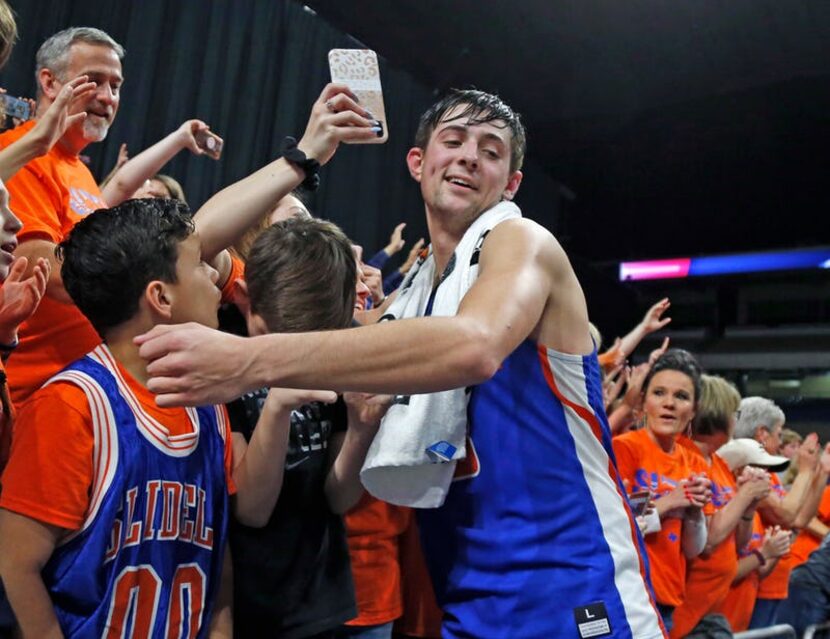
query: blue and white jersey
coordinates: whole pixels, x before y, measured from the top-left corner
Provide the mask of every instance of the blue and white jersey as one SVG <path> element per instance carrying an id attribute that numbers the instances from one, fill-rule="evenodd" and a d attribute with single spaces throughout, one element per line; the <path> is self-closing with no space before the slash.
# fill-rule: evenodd
<path id="1" fill-rule="evenodd" d="M 616 471 L 596 355 L 578 356 L 559 353 L 526 340 L 506 359 L 493 379 L 472 388 L 468 409 L 467 459 L 459 464 L 448 496 L 442 508 L 418 511 L 424 550 L 433 579 L 437 598 L 444 612 L 443 636 L 530 639 L 604 637 L 627 638 L 656 638 L 665 636 L 649 585 L 645 550 Z"/>
<path id="2" fill-rule="evenodd" d="M 224 463 L 226 426 L 223 409 L 214 406 L 184 409 L 193 426 L 192 432 L 176 436 L 144 410 L 117 367 L 108 348 L 100 346 L 46 382 L 67 381 L 81 388 L 89 399 L 94 435 L 94 471 L 88 511 L 83 526 L 60 544 L 43 571 L 43 578 L 53 602 L 62 629 L 66 637 L 129 637 L 138 639 L 153 637 L 206 637 L 221 574 L 228 516 L 228 496 Z"/>

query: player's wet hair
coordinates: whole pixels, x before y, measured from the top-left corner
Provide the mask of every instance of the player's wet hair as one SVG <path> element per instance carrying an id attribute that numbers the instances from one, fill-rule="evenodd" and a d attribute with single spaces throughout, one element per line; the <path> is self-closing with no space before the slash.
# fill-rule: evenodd
<path id="1" fill-rule="evenodd" d="M 106 331 L 131 319 L 138 312 L 139 302 L 148 284 L 155 279 L 175 284 L 179 244 L 195 231 L 187 205 L 175 199 L 133 199 L 112 208 L 95 211 L 76 224 L 66 239 L 56 249 L 57 259 L 62 260 L 61 273 L 64 287 L 76 305 L 102 337 Z"/>
<path id="2" fill-rule="evenodd" d="M 433 105 L 421 116 L 415 138 L 414 145 L 425 150 L 430 137 L 437 126 L 443 121 L 446 114 L 458 107 L 462 107 L 451 120 L 463 120 L 472 125 L 489 123 L 499 127 L 498 121 L 503 122 L 503 128 L 508 128 L 511 133 L 511 155 L 510 168 L 511 172 L 522 168 L 526 147 L 526 132 L 519 115 L 515 112 L 496 95 L 473 89 L 462 90 L 452 89 L 447 95 Z"/>
<path id="3" fill-rule="evenodd" d="M 642 393 L 646 394 L 652 379 L 658 373 L 665 370 L 671 370 L 680 372 L 688 376 L 692 382 L 694 390 L 694 403 L 697 404 L 701 396 L 701 367 L 693 355 L 687 351 L 682 349 L 669 349 L 656 360 L 643 382 L 642 389 Z"/>
<path id="4" fill-rule="evenodd" d="M 245 275 L 252 312 L 260 316 L 271 332 L 300 332 L 339 329 L 351 326 L 354 311 L 357 268 L 351 244 L 341 229 L 334 224 L 323 220 L 306 218 L 292 218 L 274 224 L 261 233 L 251 248 L 245 268 Z"/>

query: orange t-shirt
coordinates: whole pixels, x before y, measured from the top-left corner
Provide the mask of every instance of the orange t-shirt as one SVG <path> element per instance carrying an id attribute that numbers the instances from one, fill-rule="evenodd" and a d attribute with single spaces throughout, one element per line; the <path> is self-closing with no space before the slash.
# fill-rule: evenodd
<path id="1" fill-rule="evenodd" d="M 795 566 L 795 559 L 790 551 L 780 559 L 774 569 L 765 577 L 760 582 L 757 597 L 760 599 L 770 599 L 775 600 L 782 599 L 786 599 L 788 595 L 788 585 L 790 573 Z M 770 473 L 771 479 L 771 493 L 774 493 L 777 498 L 782 500 L 786 497 L 787 492 L 782 485 L 778 476 L 776 473 Z M 770 525 L 766 522 L 763 523 Z"/>
<path id="2" fill-rule="evenodd" d="M 612 441 L 620 478 L 629 481 L 631 491 L 650 489 L 657 500 L 674 490 L 679 482 L 694 473 L 709 473 L 709 467 L 701 457 L 691 452 L 686 445 L 676 444 L 672 453 L 664 453 L 645 428 L 615 437 Z M 682 548 L 682 520 L 677 518 L 666 518 L 661 521 L 662 529 L 645 537 L 645 541 L 652 584 L 657 602 L 664 605 L 677 606 L 683 602 L 685 591 L 686 561 Z M 710 502 L 703 510 L 706 515 L 712 514 L 713 508 Z"/>
<path id="3" fill-rule="evenodd" d="M 806 561 L 811 553 L 820 546 L 822 539 L 816 537 L 807 530 L 802 530 L 797 537 L 790 550 L 793 560 L 793 567 L 800 565 Z M 830 526 L 830 486 L 825 488 L 818 510 L 816 517 L 824 524 Z"/>
<path id="4" fill-rule="evenodd" d="M 402 614 L 401 575 L 399 556 L 399 537 L 408 526 L 412 515 L 411 509 L 386 503 L 364 493 L 362 500 L 344 517 L 358 612 L 358 617 L 346 623 L 355 626 L 364 626 L 384 624 L 397 618 Z"/>
<path id="5" fill-rule="evenodd" d="M 747 630 L 750 622 L 756 599 L 759 585 L 759 574 L 757 570 L 752 570 L 739 582 L 732 584 L 726 597 L 712 612 L 720 613 L 728 619 L 733 632 L 741 632 Z M 746 546 L 738 552 L 740 559 L 749 556 L 753 550 L 759 549 L 762 544 L 764 535 L 764 528 L 760 516 L 756 513 L 753 519 L 753 526 L 750 540 Z"/>
<path id="6" fill-rule="evenodd" d="M 409 526 L 403 534 L 400 541 L 400 561 L 402 577 L 403 605 L 403 615 L 394 623 L 394 632 L 408 637 L 417 637 L 427 639 L 440 639 L 443 613 L 437 604 L 432 583 L 423 554 L 417 522 L 417 518 L 412 516 Z"/>
<path id="7" fill-rule="evenodd" d="M 683 637 L 690 632 L 705 615 L 709 613 L 725 599 L 736 574 L 738 561 L 735 530 L 706 557 L 700 556 L 690 561 L 687 566 L 686 583 L 686 596 L 682 604 L 675 609 L 673 616 L 673 625 L 670 635 L 673 639 Z M 708 475 L 712 482 L 712 505 L 716 511 L 721 509 L 732 499 L 737 489 L 735 478 L 729 467 L 718 455 L 714 453 Z"/>
<path id="8" fill-rule="evenodd" d="M 94 469 L 94 441 L 92 416 L 87 397 L 81 388 L 71 383 L 61 381 L 52 384 L 36 392 L 21 410 L 15 423 L 10 460 L 2 477 L 1 507 L 50 525 L 76 531 L 82 526 L 88 509 Z M 167 428 L 171 436 L 193 433 L 193 427 L 184 408 L 161 408 L 156 405 L 154 395 L 139 383 L 119 363 L 119 370 L 144 410 Z M 224 462 L 229 494 L 236 492 L 232 477 L 232 455 L 230 422 L 226 415 L 225 457 Z"/>
<path id="9" fill-rule="evenodd" d="M 24 224 L 18 236 L 19 243 L 36 239 L 58 243 L 63 240 L 76 223 L 93 211 L 107 206 L 94 178 L 77 156 L 69 154 L 57 143 L 49 153 L 29 162 L 6 183 L 10 197 L 10 208 Z M 83 356 L 101 342 L 99 335 L 74 305 L 61 303 L 45 295 L 33 316 L 19 327 L 19 345 L 7 363 L 12 399 L 19 406 L 51 376 L 73 361 Z M 0 135 L 0 147 L 5 147 L 17 140 L 34 127 L 35 121 L 31 121 Z"/>

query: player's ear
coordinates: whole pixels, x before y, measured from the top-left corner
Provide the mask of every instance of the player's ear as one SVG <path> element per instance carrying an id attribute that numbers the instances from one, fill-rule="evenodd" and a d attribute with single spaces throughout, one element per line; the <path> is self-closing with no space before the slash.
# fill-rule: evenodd
<path id="1" fill-rule="evenodd" d="M 507 185 L 503 193 L 503 199 L 505 200 L 512 201 L 520 186 L 523 176 L 522 171 L 517 170 L 509 177 Z"/>
<path id="2" fill-rule="evenodd" d="M 406 159 L 407 164 L 410 174 L 417 182 L 421 181 L 422 170 L 424 149 L 417 147 L 412 147 L 407 154 Z"/>
<path id="3" fill-rule="evenodd" d="M 151 313 L 163 321 L 168 321 L 172 318 L 173 310 L 173 294 L 171 290 L 164 281 L 154 280 L 147 284 L 144 294 L 144 300 Z"/>

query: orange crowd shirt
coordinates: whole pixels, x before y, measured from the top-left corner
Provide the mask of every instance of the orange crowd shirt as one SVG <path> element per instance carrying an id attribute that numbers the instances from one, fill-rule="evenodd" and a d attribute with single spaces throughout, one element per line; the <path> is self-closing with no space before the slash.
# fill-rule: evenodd
<path id="1" fill-rule="evenodd" d="M 416 637 L 426 639 L 440 639 L 443 613 L 437 604 L 431 579 L 421 547 L 417 518 L 413 516 L 400 541 L 400 560 L 402 579 L 403 615 L 394 623 L 394 633 L 409 637 Z"/>
<path id="2" fill-rule="evenodd" d="M 751 570 L 741 581 L 732 584 L 726 597 L 713 611 L 723 615 L 728 619 L 733 632 L 741 632 L 748 629 L 757 596 L 759 584 L 759 574 L 757 570 Z M 744 558 L 750 555 L 753 550 L 758 550 L 762 545 L 764 534 L 764 528 L 760 516 L 756 513 L 753 519 L 753 527 L 750 540 L 746 546 L 738 552 L 739 558 Z"/>
<path id="3" fill-rule="evenodd" d="M 815 536 L 806 529 L 800 532 L 792 546 L 790 552 L 793 558 L 793 567 L 803 564 L 807 560 L 812 552 L 820 546 L 822 539 Z M 830 486 L 825 488 L 816 516 L 819 520 L 826 525 L 830 526 Z"/>
<path id="4" fill-rule="evenodd" d="M 360 501 L 345 517 L 345 523 L 358 611 L 358 617 L 346 623 L 355 626 L 367 626 L 387 623 L 401 616 L 403 609 L 401 590 L 401 575 L 399 554 L 399 543 L 401 535 L 408 528 L 412 513 L 411 509 L 386 503 L 365 493 Z"/>
<path id="5" fill-rule="evenodd" d="M 66 153 L 58 142 L 47 154 L 29 162 L 6 183 L 10 198 L 10 208 L 24 224 L 18 236 L 19 243 L 37 239 L 58 243 L 63 240 L 76 223 L 93 211 L 106 205 L 94 177 L 77 156 Z M 98 345 L 102 341 L 91 325 L 74 305 L 57 301 L 46 294 L 32 317 L 19 328 L 19 345 L 8 361 L 7 366 L 12 399 L 19 406 L 51 376 Z M 0 135 L 0 147 L 4 148 L 24 135 L 36 124 L 33 120 Z"/>
<path id="6" fill-rule="evenodd" d="M 786 599 L 788 595 L 788 586 L 790 573 L 795 566 L 795 559 L 791 551 L 780 559 L 774 569 L 760 581 L 757 597 L 761 599 L 770 599 L 775 600 Z M 776 473 L 770 473 L 771 479 L 771 495 L 774 494 L 777 499 L 783 500 L 786 496 L 787 492 Z M 763 523 L 770 525 L 767 521 Z"/>
<path id="7" fill-rule="evenodd" d="M 94 442 L 92 415 L 86 394 L 77 385 L 61 381 L 49 385 L 35 393 L 21 409 L 15 423 L 10 459 L 2 477 L 1 507 L 50 525 L 76 531 L 82 526 L 86 516 L 94 470 L 93 446 Z M 161 408 L 156 405 L 154 395 L 137 381 L 119 363 L 119 370 L 145 411 L 167 428 L 171 437 L 193 432 L 192 424 L 184 408 Z M 229 420 L 226 414 L 225 455 L 225 470 L 229 494 L 236 492 L 232 477 L 232 452 Z"/>
<path id="8" fill-rule="evenodd" d="M 705 557 L 700 556 L 690 561 L 687 566 L 686 583 L 686 596 L 683 602 L 673 613 L 673 625 L 670 635 L 673 639 L 686 636 L 705 615 L 713 611 L 726 597 L 736 574 L 738 558 L 735 535 L 735 530 Z M 712 504 L 715 511 L 722 509 L 730 501 L 737 491 L 737 486 L 733 473 L 725 462 L 717 454 L 713 454 L 708 475 L 712 482 Z M 700 454 L 696 446 L 692 450 L 693 454 Z M 706 461 L 701 454 L 701 460 Z"/>
<path id="9" fill-rule="evenodd" d="M 656 499 L 660 499 L 675 489 L 679 482 L 694 473 L 708 473 L 708 466 L 700 456 L 692 453 L 685 444 L 677 443 L 670 454 L 663 451 L 645 428 L 617 436 L 612 441 L 620 478 L 629 481 L 629 491 L 650 490 Z M 652 584 L 657 602 L 664 605 L 679 606 L 683 601 L 685 592 L 686 560 L 682 550 L 682 518 L 666 518 L 661 520 L 662 530 L 645 536 L 645 541 Z M 714 511 L 710 502 L 703 510 L 709 516 Z"/>

